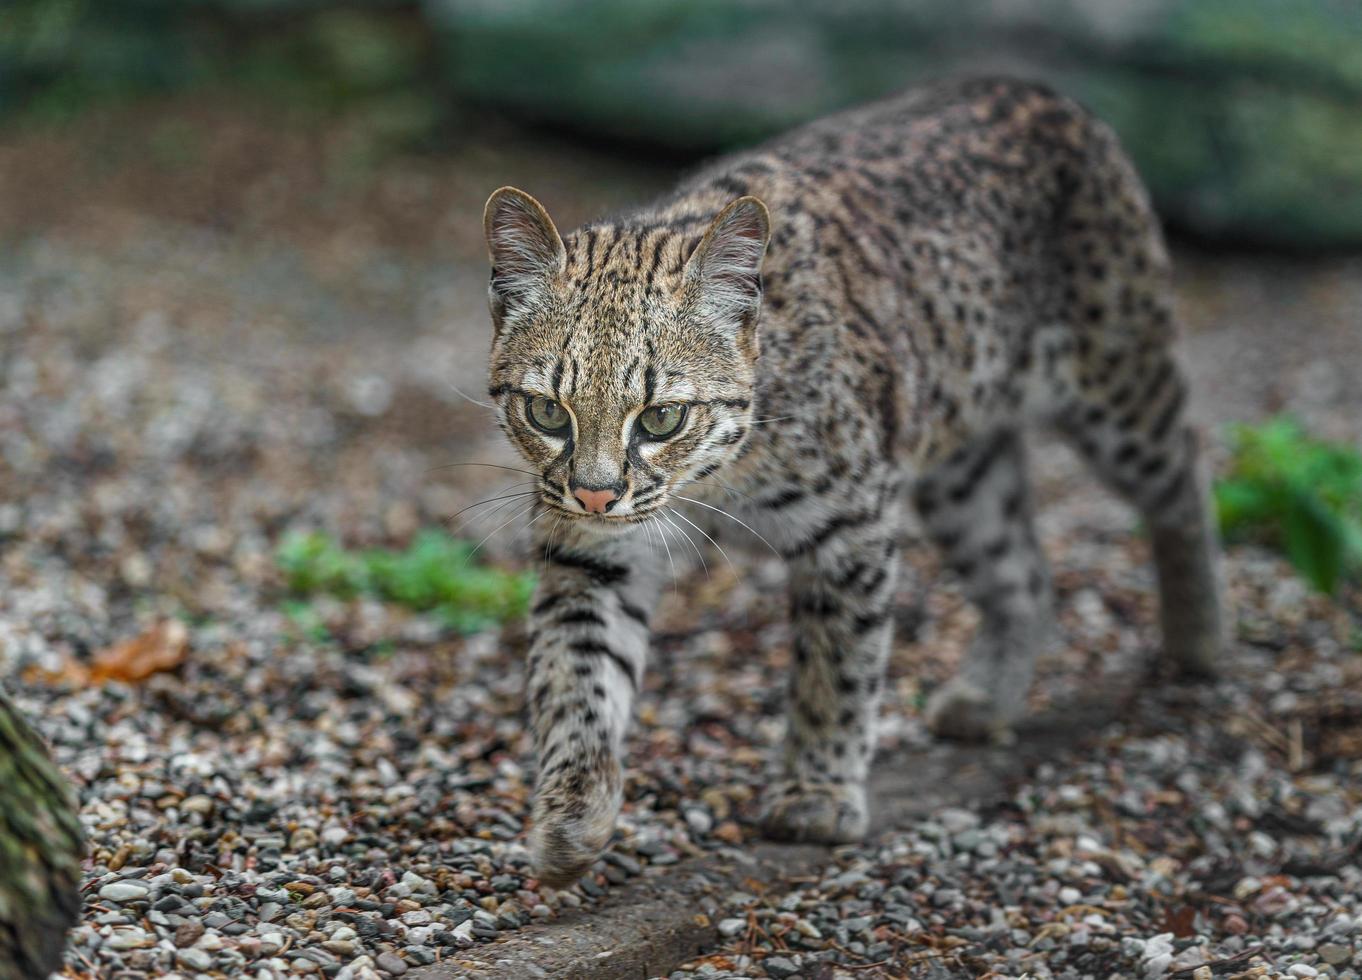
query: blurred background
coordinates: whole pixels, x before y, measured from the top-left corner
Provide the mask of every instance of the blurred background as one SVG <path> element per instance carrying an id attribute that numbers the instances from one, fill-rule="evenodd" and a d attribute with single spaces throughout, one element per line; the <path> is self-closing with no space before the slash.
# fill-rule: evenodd
<path id="1" fill-rule="evenodd" d="M 353 169 L 396 150 L 437 150 L 465 142 L 489 113 L 669 160 L 685 160 L 752 141 L 806 119 L 948 71 L 1002 71 L 1043 78 L 1098 110 L 1126 139 L 1170 222 L 1187 233 L 1227 242 L 1311 248 L 1357 244 L 1362 237 L 1362 17 L 1350 0 L 1016 0 L 1006 3 L 942 0 L 856 0 L 835 4 L 757 0 L 512 0 L 127 0 L 12 0 L 0 16 L 0 107 L 9 125 L 73 125 L 79 116 L 188 95 L 293 113 L 312 124 L 344 117 L 352 133 L 333 165 Z M 162 127 L 147 135 L 149 163 L 192 168 L 202 135 Z"/>
<path id="2" fill-rule="evenodd" d="M 78 789 L 90 845 L 85 913 L 67 960 L 73 975 L 161 975 L 173 965 L 238 972 L 284 934 L 334 975 L 320 942 L 326 902 L 307 924 L 270 922 L 250 869 L 315 875 L 377 893 L 407 872 L 456 871 L 454 909 L 520 888 L 496 929 L 542 914 L 520 851 L 530 760 L 521 717 L 519 626 L 534 568 L 522 555 L 521 475 L 483 405 L 487 266 L 479 218 L 489 192 L 509 182 L 536 194 L 563 229 L 661 192 L 706 156 L 758 140 L 803 120 L 950 72 L 1004 72 L 1045 79 L 1110 120 L 1143 173 L 1172 237 L 1194 403 L 1218 473 L 1247 680 L 1237 698 L 1294 738 L 1261 741 L 1271 772 L 1338 774 L 1338 787 L 1361 786 L 1341 762 L 1362 752 L 1362 383 L 1362 9 L 1352 0 L 347 0 L 10 0 L 0 4 L 0 671 Z M 682 574 L 660 609 L 657 665 L 642 696 L 625 820 L 646 859 L 749 834 L 755 784 L 778 736 L 788 645 L 778 569 L 766 561 L 741 572 L 713 559 L 706 574 Z M 1147 557 L 1131 511 L 1105 495 L 1064 450 L 1043 442 L 1037 466 L 1067 648 L 1042 664 L 1035 705 L 1091 688 L 1092 678 L 1151 649 L 1154 625 Z M 953 668 L 972 615 L 928 548 L 910 542 L 886 746 L 924 738 L 912 709 Z M 108 882 L 184 866 L 250 929 L 181 963 Z M 351 945 L 423 963 L 431 929 L 399 925 Z M 679 815 L 703 796 L 704 822 Z"/>

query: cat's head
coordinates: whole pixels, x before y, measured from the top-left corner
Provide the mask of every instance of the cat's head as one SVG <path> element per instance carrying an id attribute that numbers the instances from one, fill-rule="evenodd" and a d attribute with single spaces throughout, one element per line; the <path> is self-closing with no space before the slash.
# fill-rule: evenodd
<path id="1" fill-rule="evenodd" d="M 487 202 L 484 225 L 492 266 L 489 294 L 494 330 L 488 383 L 502 427 L 537 475 L 543 502 L 567 516 L 618 528 L 647 518 L 688 482 L 705 478 L 737 451 L 750 428 L 758 348 L 757 327 L 761 297 L 760 269 L 770 231 L 768 209 L 754 197 L 741 197 L 713 215 L 667 222 L 589 225 L 563 240 L 543 206 L 522 191 L 502 187 Z"/>

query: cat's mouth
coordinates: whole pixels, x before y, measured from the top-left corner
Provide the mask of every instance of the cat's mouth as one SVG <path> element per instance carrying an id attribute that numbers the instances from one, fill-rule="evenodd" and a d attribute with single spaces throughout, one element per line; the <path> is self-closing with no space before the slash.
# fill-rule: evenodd
<path id="1" fill-rule="evenodd" d="M 626 501 L 629 509 L 623 512 L 596 513 L 566 506 L 561 499 L 546 493 L 543 497 L 543 502 L 552 513 L 560 518 L 573 521 L 580 525 L 597 529 L 621 532 L 658 519 L 664 508 L 657 500 L 650 500 L 644 510 L 635 510 L 631 501 Z"/>

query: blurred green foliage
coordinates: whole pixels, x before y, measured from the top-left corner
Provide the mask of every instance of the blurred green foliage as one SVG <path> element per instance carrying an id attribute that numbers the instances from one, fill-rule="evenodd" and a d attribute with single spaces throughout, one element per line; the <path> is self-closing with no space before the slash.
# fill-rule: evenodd
<path id="1" fill-rule="evenodd" d="M 530 573 L 513 573 L 473 563 L 473 545 L 433 530 L 420 533 L 405 550 L 372 549 L 356 551 L 346 549 L 332 537 L 321 533 L 296 533 L 285 538 L 278 548 L 277 561 L 290 591 L 297 596 L 331 595 L 347 599 L 366 594 L 422 612 L 434 612 L 453 629 L 471 633 L 525 614 L 535 581 Z"/>
<path id="2" fill-rule="evenodd" d="M 13 0 L 0 6 L 0 114 L 38 121 L 63 121 L 87 109 L 156 94 L 210 86 L 228 86 L 293 106 L 324 111 L 340 108 L 369 110 L 376 124 L 400 137 L 426 134 L 439 120 L 439 100 L 433 83 L 430 34 L 413 3 L 400 0 L 354 0 L 344 3 L 304 0 Z"/>
<path id="3" fill-rule="evenodd" d="M 1362 454 L 1356 447 L 1309 438 L 1291 419 L 1278 418 L 1259 426 L 1237 426 L 1232 433 L 1232 460 L 1227 474 L 1214 487 L 1221 527 L 1227 536 L 1247 536 L 1261 539 L 1283 550 L 1302 575 L 1317 589 L 1331 594 L 1343 578 L 1362 570 Z"/>

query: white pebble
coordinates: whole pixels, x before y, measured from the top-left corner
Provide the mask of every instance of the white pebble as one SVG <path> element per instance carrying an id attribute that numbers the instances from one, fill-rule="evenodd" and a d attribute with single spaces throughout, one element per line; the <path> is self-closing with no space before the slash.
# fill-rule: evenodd
<path id="1" fill-rule="evenodd" d="M 105 943 L 106 947 L 115 950 L 127 950 L 143 948 L 153 944 L 153 939 L 142 930 L 132 927 L 116 930 Z"/>
<path id="2" fill-rule="evenodd" d="M 1173 960 L 1173 954 L 1165 952 L 1148 959 L 1143 963 L 1143 973 L 1146 978 L 1158 978 L 1164 976 Z"/>
<path id="3" fill-rule="evenodd" d="M 979 825 L 979 817 L 972 812 L 961 808 L 949 807 L 941 810 L 935 815 L 935 819 L 951 834 L 956 834 L 975 827 Z"/>
<path id="4" fill-rule="evenodd" d="M 145 898 L 149 891 L 148 887 L 140 882 L 132 881 L 117 881 L 102 886 L 99 890 L 99 896 L 107 900 L 117 902 L 125 902 Z"/>
<path id="5" fill-rule="evenodd" d="M 690 808 L 685 811 L 685 818 L 688 825 L 695 834 L 703 836 L 709 833 L 713 826 L 713 820 L 707 811 L 699 808 Z"/>
<path id="6" fill-rule="evenodd" d="M 744 931 L 747 927 L 747 920 L 740 918 L 728 918 L 720 921 L 718 928 L 721 935 L 727 937 L 733 937 L 738 935 Z"/>

